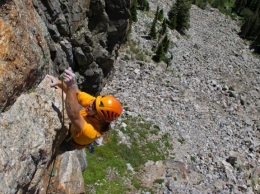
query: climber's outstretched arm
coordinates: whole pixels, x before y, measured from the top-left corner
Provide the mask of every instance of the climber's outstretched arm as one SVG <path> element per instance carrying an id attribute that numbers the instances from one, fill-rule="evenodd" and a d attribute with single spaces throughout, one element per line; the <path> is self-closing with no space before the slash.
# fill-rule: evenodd
<path id="1" fill-rule="evenodd" d="M 78 104 L 77 97 L 78 92 L 80 92 L 75 81 L 75 75 L 72 71 L 70 67 L 69 69 L 64 71 L 63 79 L 64 81 L 63 82 L 57 78 L 53 76 L 49 75 L 45 75 L 52 81 L 51 87 L 56 87 L 61 88 L 66 95 L 65 103 L 67 114 L 69 118 L 73 124 L 75 128 L 79 133 L 83 127 L 85 123 L 85 121 L 83 117 L 79 114 Z"/>

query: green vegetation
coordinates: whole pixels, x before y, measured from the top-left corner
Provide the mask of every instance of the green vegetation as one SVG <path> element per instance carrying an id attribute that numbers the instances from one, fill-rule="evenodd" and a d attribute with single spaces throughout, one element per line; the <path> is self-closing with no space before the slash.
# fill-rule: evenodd
<path id="1" fill-rule="evenodd" d="M 148 189 L 141 185 L 137 175 L 128 172 L 127 163 L 130 163 L 136 173 L 141 168 L 139 167 L 149 160 L 155 161 L 164 160 L 168 153 L 167 149 L 172 149 L 169 142 L 169 135 L 163 135 L 162 137 L 158 135 L 160 130 L 158 126 L 143 120 L 140 116 L 135 118 L 129 117 L 123 118 L 123 122 L 128 126 L 120 128 L 120 131 L 127 137 L 129 145 L 119 143 L 118 134 L 115 130 L 112 130 L 107 143 L 103 146 L 99 146 L 95 148 L 95 153 L 93 154 L 87 152 L 88 166 L 87 170 L 83 174 L 87 193 L 126 193 L 130 189 L 127 184 L 134 185 L 135 189 L 147 190 Z M 166 144 L 169 147 L 165 147 Z"/>
<path id="2" fill-rule="evenodd" d="M 36 91 L 36 87 L 32 87 L 31 90 L 30 88 L 28 92 L 30 93 L 34 93 Z"/>
<path id="3" fill-rule="evenodd" d="M 162 61 L 164 61 L 168 66 L 170 59 L 168 59 L 165 55 L 168 51 L 170 42 L 168 37 L 167 34 L 166 34 L 163 39 L 160 43 L 156 51 L 156 56 L 154 56 L 154 60 L 157 62 Z"/>
<path id="4" fill-rule="evenodd" d="M 152 39 L 156 39 L 157 37 L 156 25 L 157 23 L 157 16 L 155 15 L 152 25 L 150 31 L 149 35 L 150 35 Z"/>
<path id="5" fill-rule="evenodd" d="M 252 44 L 256 51 L 260 51 L 260 20 L 259 16 L 260 4 L 260 0 L 254 0 L 250 1 L 244 0 L 177 0 L 173 2 L 172 6 L 167 14 L 169 18 L 164 18 L 164 10 L 159 8 L 159 6 L 157 6 L 156 12 L 151 26 L 149 34 L 151 38 L 159 43 L 158 46 L 152 49 L 155 54 L 152 59 L 156 62 L 164 61 L 168 66 L 173 56 L 169 57 L 169 52 L 166 58 L 170 42 L 166 35 L 167 27 L 173 30 L 177 30 L 180 34 L 185 35 L 186 30 L 190 29 L 190 14 L 191 4 L 195 4 L 203 9 L 207 7 L 207 5 L 220 10 L 221 12 L 234 18 L 240 19 L 242 23 L 240 36 L 249 40 Z M 136 0 L 136 7 L 140 10 L 144 10 L 149 11 L 145 8 L 148 3 L 147 0 Z M 146 57 L 145 53 L 138 52 L 138 60 L 144 61 Z M 158 30 L 158 22 L 161 26 Z M 194 47 L 197 49 L 199 47 Z"/>
<path id="6" fill-rule="evenodd" d="M 239 16 L 240 16 L 242 21 L 241 32 L 241 37 L 250 40 L 252 44 L 252 47 L 255 47 L 260 53 L 260 0 L 253 0 L 249 1 L 243 0 L 236 0 L 234 1 L 233 12 L 235 13 Z"/>
<path id="7" fill-rule="evenodd" d="M 235 18 L 240 20 L 241 29 L 240 36 L 245 39 L 249 40 L 251 43 L 251 45 L 259 54 L 260 50 L 260 0 L 249 0 L 251 1 L 245 0 L 192 0 L 192 3 L 195 4 L 201 8 L 204 9 L 207 5 L 208 4 L 213 7 L 218 9 L 223 13 L 230 16 L 234 19 Z"/>
<path id="8" fill-rule="evenodd" d="M 168 13 L 168 17 L 169 21 L 168 23 L 170 28 L 172 29 L 176 29 L 179 33 L 184 34 L 187 29 L 189 29 L 190 25 L 189 22 L 190 16 L 191 2 L 188 0 L 176 0 L 176 2 L 174 2 L 169 12 Z"/>
<path id="9" fill-rule="evenodd" d="M 133 40 L 130 40 L 127 46 L 130 48 L 127 50 L 127 54 L 130 56 L 125 55 L 125 60 L 129 60 L 134 59 L 142 61 L 149 61 L 149 58 L 147 57 L 148 53 L 140 47 L 139 43 Z"/>
<path id="10" fill-rule="evenodd" d="M 167 29 L 167 20 L 165 19 L 163 19 L 162 26 L 160 32 L 159 32 L 161 36 L 165 34 Z"/>
<path id="11" fill-rule="evenodd" d="M 163 49 L 164 53 L 167 53 L 168 51 L 170 42 L 168 37 L 167 34 L 166 34 L 163 39 L 161 43 L 163 45 Z"/>
<path id="12" fill-rule="evenodd" d="M 160 60 L 161 62 L 164 56 L 163 45 L 161 44 L 160 43 L 156 51 L 156 55 L 154 59 L 155 59 L 155 61 L 159 62 Z"/>
<path id="13" fill-rule="evenodd" d="M 137 22 L 138 18 L 137 20 L 137 2 L 138 1 L 134 0 L 133 5 L 130 11 L 131 13 L 131 21 L 133 22 Z"/>
<path id="14" fill-rule="evenodd" d="M 196 161 L 195 157 L 192 156 L 190 157 L 191 161 L 195 162 Z"/>
<path id="15" fill-rule="evenodd" d="M 158 5 L 156 11 L 155 16 L 155 20 L 158 20 L 159 14 L 159 8 Z"/>
<path id="16" fill-rule="evenodd" d="M 192 0 L 192 4 L 194 4 L 203 9 L 205 9 L 208 3 L 208 1 L 206 0 Z"/>
<path id="17" fill-rule="evenodd" d="M 164 14 L 163 9 L 160 9 L 159 13 L 158 11 L 158 20 L 161 21 L 163 20 L 164 16 Z"/>
<path id="18" fill-rule="evenodd" d="M 154 183 L 161 184 L 164 182 L 164 179 L 158 179 L 154 181 Z"/>
<path id="19" fill-rule="evenodd" d="M 178 139 L 178 142 L 182 144 L 184 143 L 184 140 L 182 139 Z"/>
<path id="20" fill-rule="evenodd" d="M 145 11 L 149 11 L 150 9 L 149 2 L 146 0 L 137 0 L 137 8 L 140 10 Z"/>
<path id="21" fill-rule="evenodd" d="M 232 13 L 232 9 L 234 2 L 234 0 L 192 0 L 192 4 L 194 4 L 203 9 L 204 9 L 208 6 L 206 5 L 210 5 L 211 7 L 219 9 L 222 13 L 229 15 L 232 17 L 233 17 Z"/>

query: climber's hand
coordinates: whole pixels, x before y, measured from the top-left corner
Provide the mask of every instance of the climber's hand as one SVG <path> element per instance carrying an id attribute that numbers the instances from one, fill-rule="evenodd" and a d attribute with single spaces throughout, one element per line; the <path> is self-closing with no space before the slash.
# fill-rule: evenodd
<path id="1" fill-rule="evenodd" d="M 59 87 L 61 85 L 61 81 L 55 77 L 50 75 L 46 75 L 47 78 L 51 79 L 52 82 L 50 86 L 53 87 Z"/>
<path id="2" fill-rule="evenodd" d="M 71 68 L 70 67 L 64 71 L 63 78 L 64 82 L 67 86 L 68 88 L 75 87 L 73 86 L 77 87 L 75 79 L 75 74 L 73 73 Z"/>

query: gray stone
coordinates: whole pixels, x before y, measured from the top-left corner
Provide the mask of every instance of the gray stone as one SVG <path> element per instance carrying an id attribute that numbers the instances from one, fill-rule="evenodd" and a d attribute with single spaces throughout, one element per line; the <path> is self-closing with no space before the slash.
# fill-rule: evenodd
<path id="1" fill-rule="evenodd" d="M 1 128 L 1 139 L 5 140 L 0 142 L 2 148 L 0 153 L 1 157 L 1 163 L 0 178 L 5 181 L 0 181 L 0 193 L 35 192 L 44 193 L 49 180 L 42 178 L 45 176 L 49 177 L 50 170 L 49 164 L 55 163 L 54 161 L 55 149 L 65 136 L 68 129 L 68 121 L 67 116 L 64 121 L 65 127 L 61 129 L 61 118 L 59 117 L 63 111 L 61 100 L 61 91 L 56 89 L 50 88 L 50 80 L 46 78 L 40 84 L 33 93 L 21 95 L 18 99 L 15 104 L 9 111 L 2 113 L 0 118 Z M 82 160 L 81 167 L 77 156 L 73 156 L 73 161 L 64 161 L 65 166 L 73 166 L 74 170 L 72 174 L 76 175 L 76 171 L 78 172 L 75 180 L 82 186 L 74 191 L 84 191 L 83 180 L 81 173 L 81 169 L 86 166 Z M 73 176 L 66 175 L 66 170 L 62 171 L 65 174 L 60 174 L 53 179 L 57 180 L 59 182 L 63 180 L 71 182 Z M 74 189 L 75 186 L 69 185 L 64 187 L 64 189 Z M 16 120 L 14 123 L 13 121 L 12 115 L 17 114 Z M 59 161 L 61 157 L 57 156 L 55 160 Z M 17 113 L 22 110 L 22 112 L 18 114 Z M 60 162 L 56 162 L 57 166 Z"/>

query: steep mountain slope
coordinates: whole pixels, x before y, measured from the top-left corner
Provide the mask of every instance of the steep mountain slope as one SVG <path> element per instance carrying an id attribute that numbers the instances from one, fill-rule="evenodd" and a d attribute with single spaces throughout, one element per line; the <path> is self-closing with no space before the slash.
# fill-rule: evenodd
<path id="1" fill-rule="evenodd" d="M 138 22 L 133 24 L 127 43 L 121 47 L 115 66 L 115 74 L 113 80 L 103 88 L 102 93 L 109 93 L 115 95 L 124 103 L 124 116 L 128 115 L 144 119 L 155 124 L 159 129 L 159 133 L 148 138 L 159 138 L 167 133 L 173 149 L 163 148 L 168 151 L 167 159 L 155 162 L 147 161 L 137 173 L 144 187 L 148 187 L 155 193 L 259 193 L 259 170 L 260 90 L 260 79 L 259 58 L 253 56 L 247 45 L 237 34 L 239 29 L 236 23 L 216 10 L 209 8 L 202 10 L 193 5 L 191 11 L 191 26 L 186 37 L 168 29 L 171 45 L 167 56 L 173 56 L 169 66 L 163 63 L 156 64 L 151 59 L 154 53 L 152 49 L 158 45 L 157 41 L 144 39 L 149 32 L 157 5 L 162 8 L 166 14 L 173 1 L 154 1 L 150 1 L 151 12 L 138 12 Z M 86 168 L 84 158 L 84 153 L 67 152 L 57 159 L 57 176 L 50 178 L 54 156 L 55 148 L 64 136 L 68 126 L 66 122 L 66 130 L 61 130 L 61 119 L 62 107 L 60 93 L 53 89 L 49 88 L 49 80 L 44 79 L 35 90 L 31 90 L 28 94 L 21 95 L 9 110 L 1 114 L 0 121 L 1 125 L 0 173 L 1 181 L 0 191 L 4 193 L 13 193 L 34 192 L 45 193 L 51 179 L 50 192 L 63 193 L 81 193 L 85 191 L 81 170 Z M 9 2 L 12 6 L 5 9 L 18 8 L 25 14 L 24 9 L 16 6 L 26 5 L 29 1 L 5 1 L 0 3 L 1 7 Z M 112 125 L 117 132 L 126 125 L 122 117 Z M 130 138 L 123 133 L 119 133 L 123 143 L 131 146 Z M 130 184 L 131 193 L 151 193 L 140 189 L 133 188 Z M 36 36 L 27 36 L 33 39 L 32 47 L 41 48 L 37 41 Z M 3 12 L 4 20 L 8 16 L 16 16 L 15 12 Z M 38 55 L 37 61 L 45 64 L 46 60 L 43 55 Z M 43 49 L 48 51 L 46 42 Z M 51 64 L 45 67 L 52 67 L 52 61 L 48 60 Z M 140 140 L 146 143 L 146 138 Z M 104 2 L 118 2 L 108 0 Z M 20 25 L 27 21 L 27 17 Z M 110 52 L 109 57 L 114 60 Z M 5 53 L 0 57 L 6 57 Z"/>
<path id="2" fill-rule="evenodd" d="M 259 165 L 260 95 L 260 62 L 259 57 L 253 55 L 244 41 L 237 35 L 239 28 L 236 23 L 215 9 L 209 8 L 204 10 L 192 5 L 190 22 L 191 26 L 186 36 L 182 36 L 175 31 L 168 30 L 168 35 L 171 41 L 171 45 L 168 54 L 172 59 L 168 67 L 164 63 L 156 64 L 149 60 L 153 56 L 152 48 L 158 42 L 142 38 L 148 35 L 157 5 L 164 9 L 165 15 L 172 2 L 150 1 L 152 12 L 138 12 L 138 22 L 133 24 L 131 33 L 128 39 L 131 43 L 126 44 L 121 48 L 113 81 L 104 88 L 102 92 L 115 95 L 127 105 L 124 114 L 143 118 L 159 126 L 161 134 L 170 134 L 174 149 L 169 152 L 168 160 L 154 163 L 150 161 L 146 163 L 140 176 L 144 185 L 153 189 L 155 193 L 259 193 L 259 179 L 260 172 Z M 119 119 L 115 125 L 119 126 L 124 124 Z M 162 184 L 154 183 L 159 179 L 164 179 Z M 132 44 L 137 45 L 138 49 L 131 49 Z M 144 60 L 140 61 L 140 52 Z M 130 139 L 126 137 L 122 139 Z"/>

